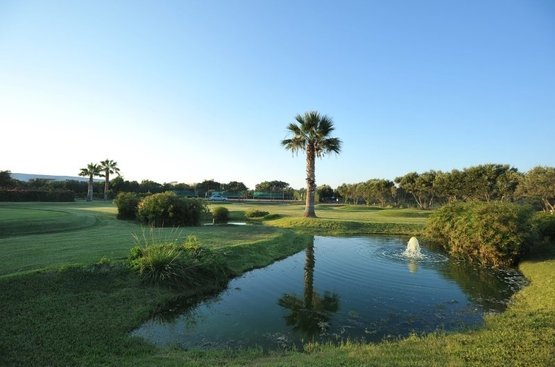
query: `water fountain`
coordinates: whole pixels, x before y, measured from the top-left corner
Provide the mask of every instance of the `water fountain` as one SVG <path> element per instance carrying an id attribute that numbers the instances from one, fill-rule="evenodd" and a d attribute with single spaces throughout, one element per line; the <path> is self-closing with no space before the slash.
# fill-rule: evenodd
<path id="1" fill-rule="evenodd" d="M 407 244 L 406 250 L 403 252 L 403 256 L 413 259 L 422 259 L 422 254 L 420 250 L 420 246 L 418 241 L 416 237 L 411 237 Z"/>

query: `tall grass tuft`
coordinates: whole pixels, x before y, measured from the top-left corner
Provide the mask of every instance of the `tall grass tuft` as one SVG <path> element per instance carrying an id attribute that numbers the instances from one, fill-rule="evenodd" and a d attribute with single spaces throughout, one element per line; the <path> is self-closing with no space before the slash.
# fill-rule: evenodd
<path id="1" fill-rule="evenodd" d="M 184 242 L 178 244 L 177 241 L 162 243 L 149 243 L 145 246 L 135 246 L 130 250 L 129 261 L 131 268 L 137 271 L 143 281 L 150 284 L 163 285 L 178 288 L 189 288 L 208 283 L 221 284 L 228 279 L 231 273 L 221 256 L 207 248 L 202 247 L 195 236 L 188 236 Z"/>

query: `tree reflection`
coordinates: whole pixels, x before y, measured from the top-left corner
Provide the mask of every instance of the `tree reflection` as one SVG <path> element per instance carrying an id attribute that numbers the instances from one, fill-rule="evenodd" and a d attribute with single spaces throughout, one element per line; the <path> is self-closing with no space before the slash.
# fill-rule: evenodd
<path id="1" fill-rule="evenodd" d="M 310 337 L 323 333 L 328 328 L 331 315 L 339 309 L 339 295 L 329 292 L 325 292 L 322 296 L 314 291 L 314 269 L 315 265 L 314 244 L 313 239 L 306 248 L 306 257 L 304 271 L 304 294 L 302 298 L 293 294 L 285 294 L 278 300 L 278 304 L 288 310 L 289 314 L 285 318 L 287 325 L 292 326 L 294 330 L 299 331 Z"/>

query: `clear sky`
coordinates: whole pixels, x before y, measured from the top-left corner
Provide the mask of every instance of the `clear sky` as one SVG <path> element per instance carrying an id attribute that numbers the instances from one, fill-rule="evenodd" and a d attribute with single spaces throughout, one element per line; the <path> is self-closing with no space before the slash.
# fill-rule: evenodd
<path id="1" fill-rule="evenodd" d="M 549 0 L 418 0 L 305 1 L 301 0 L 96 1 L 0 0 L 0 170 L 34 174 L 75 175 L 88 163 L 108 158 L 117 161 L 124 178 L 132 180 L 152 179 L 159 182 L 242 181 L 251 188 L 262 180 L 284 180 L 296 188 L 304 186 L 304 156 L 294 156 L 279 145 L 296 114 L 315 109 L 333 118 L 336 128 L 335 135 L 343 140 L 343 153 L 318 160 L 316 168 L 317 183 L 333 186 L 376 178 L 391 179 L 412 171 L 459 169 L 485 163 L 506 163 L 524 172 L 536 165 L 555 166 L 555 1 Z"/>

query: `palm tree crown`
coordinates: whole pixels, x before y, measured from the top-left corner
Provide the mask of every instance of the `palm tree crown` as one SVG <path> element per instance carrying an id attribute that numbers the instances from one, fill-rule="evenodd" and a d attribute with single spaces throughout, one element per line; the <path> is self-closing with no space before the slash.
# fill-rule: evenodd
<path id="1" fill-rule="evenodd" d="M 100 165 L 93 163 L 89 163 L 86 168 L 82 168 L 78 176 L 89 177 L 87 196 L 87 201 L 92 201 L 93 197 L 93 180 L 94 176 L 99 176 L 101 169 Z"/>
<path id="2" fill-rule="evenodd" d="M 120 170 L 117 166 L 117 162 L 107 159 L 105 160 L 100 162 L 100 168 L 101 170 L 100 177 L 104 177 L 105 179 L 104 196 L 104 200 L 108 199 L 109 186 L 110 174 L 115 174 L 119 175 Z"/>
<path id="3" fill-rule="evenodd" d="M 290 123 L 287 128 L 292 137 L 282 140 L 281 145 L 295 153 L 302 151 L 306 151 L 307 194 L 305 211 L 304 215 L 307 217 L 315 217 L 314 204 L 314 193 L 316 189 L 315 176 L 315 158 L 319 158 L 329 153 L 340 153 L 342 143 L 340 139 L 330 136 L 334 129 L 333 122 L 331 118 L 316 111 L 310 111 L 302 115 L 298 114 L 295 118 L 297 123 Z"/>

